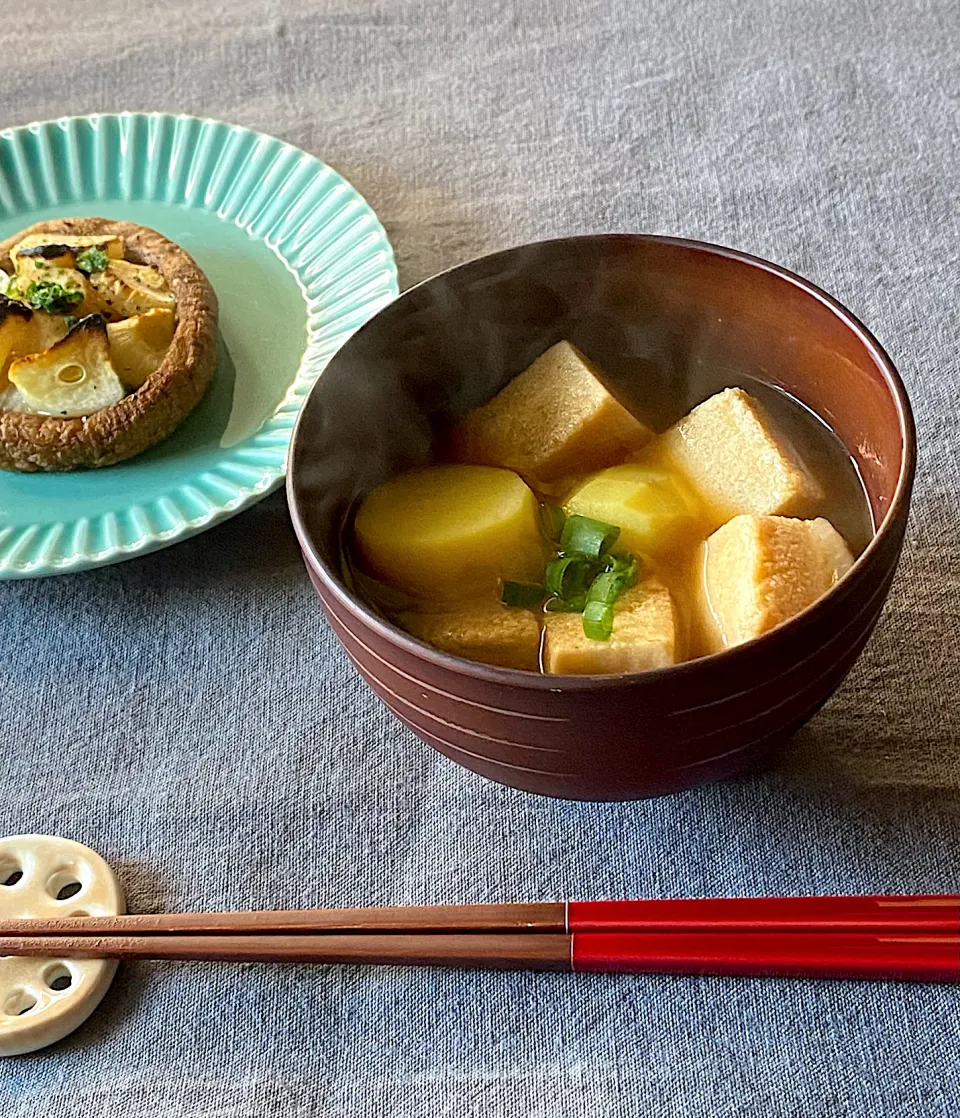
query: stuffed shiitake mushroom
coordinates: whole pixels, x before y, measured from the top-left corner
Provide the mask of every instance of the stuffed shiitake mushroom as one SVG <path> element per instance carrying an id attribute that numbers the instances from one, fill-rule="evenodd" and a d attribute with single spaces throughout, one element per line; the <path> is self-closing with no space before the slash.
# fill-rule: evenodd
<path id="1" fill-rule="evenodd" d="M 0 468 L 24 471 L 59 471 L 111 465 L 132 457 L 168 436 L 203 397 L 214 375 L 217 358 L 217 298 L 205 276 L 185 250 L 153 230 L 132 223 L 90 217 L 41 221 L 0 244 Z"/>

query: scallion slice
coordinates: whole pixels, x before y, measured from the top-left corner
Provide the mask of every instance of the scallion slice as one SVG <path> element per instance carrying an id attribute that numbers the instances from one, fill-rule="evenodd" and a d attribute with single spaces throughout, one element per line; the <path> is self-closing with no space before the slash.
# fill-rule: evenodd
<path id="1" fill-rule="evenodd" d="M 533 608 L 540 605 L 545 595 L 545 590 L 543 585 L 509 581 L 504 581 L 501 598 L 502 603 L 509 606 Z"/>
<path id="2" fill-rule="evenodd" d="M 606 556 L 606 570 L 601 571 L 591 584 L 587 594 L 583 612 L 583 628 L 585 635 L 592 639 L 607 640 L 612 632 L 614 615 L 613 608 L 620 595 L 635 583 L 637 575 L 637 561 L 632 555 Z"/>
<path id="3" fill-rule="evenodd" d="M 614 613 L 612 604 L 600 601 L 588 601 L 585 605 L 582 617 L 583 632 L 589 639 L 604 641 L 609 639 L 613 630 Z"/>
<path id="4" fill-rule="evenodd" d="M 577 514 L 566 516 L 561 508 L 545 504 L 540 507 L 541 526 L 544 534 L 559 552 L 546 566 L 543 585 L 509 582 L 503 583 L 502 602 L 507 605 L 534 608 L 540 604 L 547 613 L 569 612 L 580 613 L 584 633 L 590 639 L 609 640 L 614 624 L 614 605 L 621 594 L 636 583 L 638 575 L 638 560 L 629 553 L 614 554 L 611 550 L 622 532 L 618 526 Z"/>
<path id="5" fill-rule="evenodd" d="M 573 554 L 559 557 L 548 564 L 545 573 L 545 584 L 547 591 L 558 597 L 568 600 L 585 594 L 597 573 L 597 563 L 584 555 Z"/>
<path id="6" fill-rule="evenodd" d="M 540 518 L 542 530 L 549 541 L 555 544 L 560 540 L 566 519 L 565 514 L 561 507 L 545 504 L 540 506 Z"/>
<path id="7" fill-rule="evenodd" d="M 575 553 L 595 558 L 599 558 L 613 546 L 620 534 L 620 528 L 601 521 L 575 514 L 566 518 L 560 538 L 560 550 L 566 555 Z"/>
<path id="8" fill-rule="evenodd" d="M 598 575 L 590 586 L 587 595 L 587 603 L 596 602 L 613 605 L 624 588 L 624 581 L 621 575 L 613 571 L 608 571 Z"/>
<path id="9" fill-rule="evenodd" d="M 604 557 L 604 565 L 606 571 L 615 575 L 622 580 L 622 589 L 627 589 L 635 585 L 637 578 L 638 566 L 636 558 L 628 553 L 618 555 L 608 555 Z"/>

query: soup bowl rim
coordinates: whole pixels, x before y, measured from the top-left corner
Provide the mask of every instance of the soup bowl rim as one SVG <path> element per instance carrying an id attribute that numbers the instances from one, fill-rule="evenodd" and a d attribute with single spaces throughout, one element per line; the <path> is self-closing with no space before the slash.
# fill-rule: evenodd
<path id="1" fill-rule="evenodd" d="M 822 618 L 869 563 L 908 512 L 917 459 L 916 429 L 912 409 L 902 378 L 880 342 L 852 312 L 822 288 L 789 269 L 752 254 L 707 241 L 659 234 L 617 232 L 585 234 L 529 242 L 474 257 L 432 275 L 407 289 L 363 325 L 341 348 L 346 350 L 357 335 L 374 327 L 380 315 L 427 285 L 480 262 L 492 262 L 517 252 L 563 244 L 601 240 L 631 242 L 639 240 L 703 252 L 759 269 L 794 286 L 823 305 L 858 338 L 881 373 L 886 388 L 894 402 L 903 445 L 897 482 L 890 504 L 866 547 L 850 568 L 829 591 L 794 616 L 760 636 L 719 652 L 644 672 L 579 675 L 548 674 L 491 665 L 445 653 L 416 638 L 369 607 L 345 585 L 341 577 L 322 559 L 300 512 L 294 463 L 311 395 L 322 390 L 323 374 L 314 384 L 297 417 L 290 444 L 285 485 L 293 527 L 310 569 L 322 580 L 325 589 L 362 624 L 388 643 L 397 645 L 413 657 L 431 662 L 438 668 L 496 684 L 538 691 L 602 690 L 637 682 L 652 685 L 664 678 L 675 680 L 719 667 L 734 670 L 738 661 L 750 657 L 755 650 Z"/>

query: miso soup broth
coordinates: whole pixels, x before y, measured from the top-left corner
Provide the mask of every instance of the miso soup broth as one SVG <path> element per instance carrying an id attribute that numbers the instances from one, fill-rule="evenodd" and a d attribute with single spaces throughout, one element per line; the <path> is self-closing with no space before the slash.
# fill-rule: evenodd
<path id="1" fill-rule="evenodd" d="M 751 377 L 741 375 L 731 387 L 742 388 L 760 402 L 776 430 L 787 439 L 822 489 L 824 498 L 809 510 L 808 517 L 821 517 L 830 522 L 843 538 L 855 559 L 863 552 L 875 532 L 872 510 L 857 467 L 842 441 L 813 411 L 785 391 Z M 669 561 L 650 561 L 673 595 L 686 659 L 693 659 L 709 653 L 700 619 L 702 611 L 699 607 L 702 592 L 701 551 L 695 545 L 707 537 L 722 520 L 722 514 L 703 501 L 704 517 L 696 526 L 684 549 L 679 549 Z M 654 445 L 639 452 L 638 458 L 656 461 L 658 448 Z"/>
<path id="2" fill-rule="evenodd" d="M 742 475 L 729 494 L 675 452 L 686 423 L 702 413 L 673 414 L 674 428 L 652 430 L 638 406 L 606 392 L 596 367 L 565 342 L 558 344 L 467 420 L 469 438 L 456 431 L 432 466 L 387 482 L 363 501 L 344 542 L 345 574 L 356 591 L 384 616 L 442 651 L 496 665 L 550 673 L 579 674 L 643 671 L 702 656 L 760 634 L 822 595 L 864 549 L 875 531 L 869 504 L 855 464 L 837 436 L 811 410 L 781 390 L 746 375 L 718 385 L 709 403 L 716 415 L 690 435 L 691 453 Z M 759 441 L 720 424 L 739 409 L 763 436 Z M 765 571 L 783 555 L 798 569 L 775 572 L 768 586 L 761 575 L 740 577 L 747 568 Z M 547 389 L 562 403 L 546 410 L 536 395 Z M 777 589 L 793 581 L 785 598 Z"/>
<path id="3" fill-rule="evenodd" d="M 804 463 L 821 485 L 825 496 L 819 514 L 829 520 L 845 540 L 856 559 L 868 545 L 876 530 L 871 508 L 859 471 L 849 452 L 840 439 L 816 413 L 785 391 L 755 378 L 741 375 L 736 381 L 736 387 L 742 388 L 761 403 L 778 430 L 783 432 L 798 452 Z"/>

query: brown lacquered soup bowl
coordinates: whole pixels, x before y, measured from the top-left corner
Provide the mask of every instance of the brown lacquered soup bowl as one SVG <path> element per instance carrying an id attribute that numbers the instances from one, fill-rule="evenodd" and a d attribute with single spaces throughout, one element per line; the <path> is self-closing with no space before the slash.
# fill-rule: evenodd
<path id="1" fill-rule="evenodd" d="M 508 250 L 456 267 L 405 292 L 358 331 L 331 361 L 302 409 L 291 449 L 287 489 L 295 527 L 322 606 L 350 658 L 381 699 L 420 739 L 478 774 L 523 790 L 564 798 L 618 800 L 658 795 L 766 765 L 782 744 L 824 704 L 853 665 L 878 619 L 897 567 L 907 518 L 916 457 L 914 426 L 903 384 L 883 349 L 855 317 L 814 285 L 765 261 L 710 244 L 644 235 L 602 235 L 563 239 Z M 878 530 L 850 572 L 826 596 L 789 622 L 756 640 L 714 656 L 643 674 L 620 676 L 544 676 L 472 663 L 438 652 L 388 623 L 352 592 L 342 570 L 343 529 L 360 498 L 388 477 L 428 461 L 437 431 L 491 397 L 547 347 L 566 338 L 590 356 L 629 398 L 649 397 L 654 416 L 670 400 L 662 426 L 745 373 L 784 389 L 816 412 L 841 437 L 860 470 Z"/>

